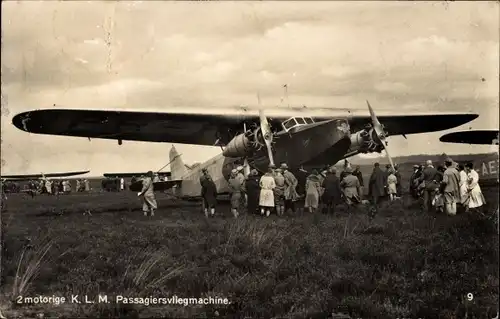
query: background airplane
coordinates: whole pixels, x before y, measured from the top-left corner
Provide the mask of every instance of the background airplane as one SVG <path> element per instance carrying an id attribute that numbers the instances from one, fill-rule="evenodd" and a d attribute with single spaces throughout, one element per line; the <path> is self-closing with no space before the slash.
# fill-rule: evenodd
<path id="1" fill-rule="evenodd" d="M 69 177 L 73 176 L 82 175 L 91 172 L 88 170 L 86 171 L 64 172 L 63 173 L 31 174 L 7 175 L 2 175 L 1 178 L 2 185 L 2 190 L 7 193 L 28 192 L 32 192 L 34 189 L 22 189 L 18 182 L 33 181 L 39 182 L 49 178 L 54 178 Z"/>
<path id="2" fill-rule="evenodd" d="M 473 144 L 492 145 L 499 145 L 499 130 L 471 130 L 469 131 L 462 131 L 450 133 L 441 136 L 439 140 L 442 142 L 455 143 Z"/>
<path id="3" fill-rule="evenodd" d="M 12 181 L 21 181 L 39 179 L 48 178 L 63 177 L 67 177 L 79 175 L 81 175 L 91 172 L 88 170 L 86 171 L 65 172 L 63 173 L 52 173 L 30 174 L 8 175 L 4 175 L 0 176 L 3 182 L 5 180 Z"/>
<path id="4" fill-rule="evenodd" d="M 182 113 L 53 109 L 29 111 L 14 116 L 13 123 L 18 129 L 32 133 L 110 139 L 118 140 L 119 145 L 124 140 L 164 142 L 218 146 L 223 147 L 223 153 L 190 170 L 178 161 L 172 161 L 171 180 L 163 182 L 165 187 L 180 186 L 183 194 L 199 194 L 198 178 L 202 168 L 207 168 L 212 177 L 228 179 L 231 169 L 236 165 L 241 165 L 245 159 L 249 166 L 262 172 L 266 170 L 269 164 L 286 162 L 292 170 L 297 171 L 301 168 L 308 170 L 336 163 L 340 160 L 361 153 L 380 152 L 385 149 L 388 160 L 392 164 L 387 147 L 386 136 L 393 135 L 403 135 L 443 130 L 464 124 L 478 117 L 477 114 L 386 115 L 377 117 L 368 102 L 369 115 L 342 115 L 334 116 L 335 109 L 281 108 L 266 110 L 266 114 L 276 114 L 269 120 L 261 109 L 256 116 L 247 110 L 238 113 L 235 109 L 230 115 L 230 110 L 219 111 L 211 109 L 212 114 L 200 114 L 200 110 L 183 109 Z M 198 183 L 195 190 L 190 185 L 194 182 Z M 217 187 L 223 187 L 224 183 L 221 179 Z"/>
<path id="5" fill-rule="evenodd" d="M 446 134 L 440 137 L 440 141 L 451 143 L 473 144 L 488 145 L 499 145 L 499 130 L 471 130 L 469 131 L 460 131 Z M 499 181 L 499 155 L 498 152 L 484 155 L 469 155 L 471 161 L 474 165 L 474 167 L 480 176 L 480 183 L 487 185 L 493 184 L 498 185 Z"/>

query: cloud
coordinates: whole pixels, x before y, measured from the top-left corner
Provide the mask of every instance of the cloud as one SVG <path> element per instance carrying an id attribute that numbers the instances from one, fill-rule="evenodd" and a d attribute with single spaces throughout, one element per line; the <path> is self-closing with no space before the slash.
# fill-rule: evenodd
<path id="1" fill-rule="evenodd" d="M 132 2 L 5 2 L 3 6 L 2 33 L 2 137 L 9 146 L 5 156 L 11 169 L 21 161 L 19 156 L 51 165 L 48 159 L 59 151 L 53 144 L 63 145 L 67 157 L 78 163 L 78 157 L 72 157 L 71 149 L 99 155 L 87 155 L 89 166 L 102 168 L 106 165 L 100 160 L 110 154 L 122 165 L 128 165 L 126 152 L 133 152 L 134 146 L 118 148 L 114 142 L 55 137 L 25 134 L 12 127 L 9 119 L 16 113 L 35 108 L 55 106 L 69 108 L 105 108 L 116 107 L 133 109 L 162 108 L 185 106 L 215 107 L 257 104 L 257 91 L 264 105 L 288 104 L 338 108 L 365 109 L 367 98 L 378 111 L 404 112 L 427 110 L 462 112 L 473 111 L 482 114 L 472 125 L 489 128 L 498 127 L 499 43 L 498 3 L 388 2 Z M 394 152 L 424 151 L 442 147 L 458 150 L 457 146 L 435 143 L 430 146 L 425 138 L 437 140 L 440 135 L 429 134 L 394 142 L 398 146 Z M 136 147 L 136 156 L 153 167 L 151 156 L 142 155 L 149 148 L 154 154 L 162 154 L 164 145 L 148 144 Z M 187 162 L 202 161 L 197 152 L 185 150 Z M 289 100 L 282 103 L 285 82 L 288 86 Z M 39 165 L 30 160 L 25 169 Z M 45 156 L 34 156 L 34 149 Z M 422 145 L 418 150 L 407 146 Z"/>

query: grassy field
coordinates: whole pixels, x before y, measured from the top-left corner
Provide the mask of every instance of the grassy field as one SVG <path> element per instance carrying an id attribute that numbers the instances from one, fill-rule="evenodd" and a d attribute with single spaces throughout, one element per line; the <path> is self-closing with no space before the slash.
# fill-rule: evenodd
<path id="1" fill-rule="evenodd" d="M 256 216 L 242 216 L 236 220 L 230 217 L 229 208 L 221 205 L 218 217 L 206 220 L 200 212 L 199 204 L 180 202 L 159 194 L 159 209 L 155 217 L 143 217 L 135 193 L 116 193 L 73 194 L 59 197 L 39 196 L 34 199 L 21 195 L 9 195 L 7 211 L 2 214 L 4 248 L 2 260 L 1 312 L 8 318 L 31 318 L 43 313 L 45 317 L 134 318 L 160 317 L 181 318 L 235 317 L 262 318 L 328 318 L 334 313 L 347 313 L 356 318 L 492 318 L 496 315 L 498 298 L 498 230 L 491 211 L 486 216 L 463 214 L 452 217 L 424 214 L 407 198 L 393 204 L 385 203 L 378 216 L 371 220 L 367 217 L 367 208 L 361 207 L 350 217 L 340 208 L 336 216 L 303 214 L 295 216 L 261 218 Z M 116 295 L 135 297 L 171 297 L 194 298 L 211 296 L 230 299 L 229 305 L 150 305 L 114 303 Z M 70 294 L 81 296 L 88 295 L 89 301 L 106 294 L 110 303 L 16 304 L 16 297 L 55 296 L 70 298 Z M 498 188 L 484 190 L 491 207 L 497 207 Z M 82 214 L 89 209 L 92 216 Z"/>

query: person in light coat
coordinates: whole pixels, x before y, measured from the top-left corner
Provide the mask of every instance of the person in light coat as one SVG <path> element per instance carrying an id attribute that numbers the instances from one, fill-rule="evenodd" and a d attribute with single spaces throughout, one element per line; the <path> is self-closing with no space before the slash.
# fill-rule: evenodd
<path id="1" fill-rule="evenodd" d="M 319 203 L 319 199 L 321 192 L 321 185 L 317 170 L 313 170 L 311 175 L 307 176 L 305 190 L 306 188 L 306 195 L 304 208 L 308 209 L 310 213 L 314 213 L 318 207 Z"/>
<path id="2" fill-rule="evenodd" d="M 446 213 L 450 215 L 456 215 L 457 211 L 457 202 L 460 202 L 460 175 L 456 168 L 455 168 L 451 159 L 445 160 L 445 165 L 446 169 L 443 175 L 442 184 L 446 184 L 443 190 L 445 209 Z"/>
<path id="3" fill-rule="evenodd" d="M 285 189 L 284 193 L 285 199 L 285 211 L 291 210 L 294 214 L 296 210 L 295 202 L 300 198 L 296 190 L 298 183 L 297 179 L 292 172 L 290 172 L 287 163 L 282 163 L 280 168 L 283 172 L 283 176 L 285 180 Z"/>
<path id="4" fill-rule="evenodd" d="M 479 176 L 477 172 L 473 168 L 473 164 L 469 162 L 464 166 L 468 174 L 468 198 L 466 201 L 468 209 L 476 209 L 483 206 L 486 202 L 480 187 L 478 183 L 479 181 Z"/>
<path id="5" fill-rule="evenodd" d="M 125 187 L 125 183 L 124 178 L 120 178 L 120 190 L 123 191 Z"/>
<path id="6" fill-rule="evenodd" d="M 267 173 L 261 177 L 259 184 L 261 189 L 259 199 L 259 205 L 261 208 L 261 215 L 264 215 L 264 213 L 268 216 L 270 215 L 271 211 L 275 206 L 274 191 L 276 185 L 274 177 L 274 166 L 270 165 Z"/>
<path id="7" fill-rule="evenodd" d="M 468 196 L 468 178 L 467 173 L 463 164 L 459 164 L 458 167 L 460 179 L 460 185 L 459 183 L 460 191 L 460 203 L 462 207 L 462 209 L 465 209 L 465 204 L 467 200 Z"/>
<path id="8" fill-rule="evenodd" d="M 157 203 L 155 198 L 153 180 L 153 172 L 149 171 L 146 176 L 142 181 L 143 186 L 142 191 L 138 193 L 138 197 L 140 197 L 142 201 L 143 206 L 142 207 L 144 216 L 148 216 L 148 213 L 150 213 L 150 216 L 154 216 L 154 212 L 157 208 Z"/>
<path id="9" fill-rule="evenodd" d="M 352 168 L 348 167 L 345 170 L 346 175 L 341 182 L 341 186 L 343 189 L 344 197 L 348 206 L 348 212 L 351 208 L 354 204 L 357 204 L 361 202 L 359 195 L 360 185 L 358 178 L 352 174 Z"/>

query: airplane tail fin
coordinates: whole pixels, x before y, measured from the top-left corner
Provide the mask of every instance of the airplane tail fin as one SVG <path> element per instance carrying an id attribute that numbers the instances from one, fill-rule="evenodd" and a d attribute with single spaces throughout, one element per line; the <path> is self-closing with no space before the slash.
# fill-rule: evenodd
<path id="1" fill-rule="evenodd" d="M 169 153 L 169 157 L 171 169 L 171 179 L 174 180 L 182 179 L 187 173 L 188 171 L 186 167 L 176 149 L 173 144 L 172 146 Z"/>

